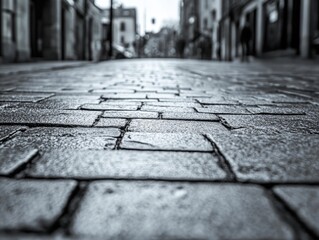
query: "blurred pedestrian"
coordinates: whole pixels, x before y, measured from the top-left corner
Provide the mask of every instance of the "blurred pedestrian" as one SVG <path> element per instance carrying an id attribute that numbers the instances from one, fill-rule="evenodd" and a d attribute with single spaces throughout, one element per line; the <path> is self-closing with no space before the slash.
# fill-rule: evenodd
<path id="1" fill-rule="evenodd" d="M 244 27 L 242 28 L 240 36 L 240 40 L 242 49 L 242 62 L 246 61 L 249 62 L 250 48 L 250 44 L 252 37 L 252 32 L 248 21 L 246 21 L 246 23 Z"/>

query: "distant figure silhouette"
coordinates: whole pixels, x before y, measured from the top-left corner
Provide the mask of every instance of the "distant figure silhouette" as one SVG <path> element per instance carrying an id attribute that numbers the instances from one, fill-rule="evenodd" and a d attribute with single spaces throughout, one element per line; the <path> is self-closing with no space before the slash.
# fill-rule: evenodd
<path id="1" fill-rule="evenodd" d="M 245 61 L 249 62 L 250 48 L 250 42 L 252 38 L 252 32 L 248 22 L 247 21 L 244 27 L 243 27 L 241 31 L 240 40 L 242 48 L 242 59 L 243 63 Z"/>
<path id="2" fill-rule="evenodd" d="M 186 44 L 185 40 L 181 37 L 177 40 L 176 46 L 177 54 L 179 58 L 184 58 L 184 53 Z"/>

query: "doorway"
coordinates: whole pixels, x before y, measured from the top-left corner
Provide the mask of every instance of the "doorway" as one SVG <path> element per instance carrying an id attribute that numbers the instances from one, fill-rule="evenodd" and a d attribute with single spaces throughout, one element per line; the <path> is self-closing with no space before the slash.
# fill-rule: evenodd
<path id="1" fill-rule="evenodd" d="M 43 8 L 44 8 L 42 0 L 31 0 L 30 3 L 30 37 L 31 57 L 34 58 L 42 58 L 43 56 L 43 38 L 44 40 L 43 31 L 44 26 L 43 23 Z"/>

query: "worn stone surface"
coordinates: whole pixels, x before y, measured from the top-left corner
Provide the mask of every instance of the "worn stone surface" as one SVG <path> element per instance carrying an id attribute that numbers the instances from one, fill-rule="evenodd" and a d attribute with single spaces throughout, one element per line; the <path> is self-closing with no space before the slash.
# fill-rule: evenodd
<path id="1" fill-rule="evenodd" d="M 28 149 L 20 149 L 14 148 L 16 149 L 4 148 L 0 148 L 0 175 L 8 175 L 10 174 L 16 169 L 23 164 L 24 164 L 31 160 L 38 152 L 38 151 L 39 150 L 30 148 Z"/>
<path id="2" fill-rule="evenodd" d="M 286 202 L 287 205 L 295 212 L 296 212 L 299 218 L 308 225 L 309 228 L 312 229 L 319 237 L 319 228 L 318 224 L 319 220 L 319 186 L 279 186 L 274 189 L 275 193 Z"/>
<path id="3" fill-rule="evenodd" d="M 215 114 L 197 113 L 189 113 L 171 112 L 164 112 L 162 115 L 162 119 L 179 120 L 192 120 L 197 121 L 195 120 L 212 121 L 219 121 L 219 119 Z"/>
<path id="4" fill-rule="evenodd" d="M 253 129 L 256 133 L 266 131 L 264 130 L 271 131 L 275 133 L 319 133 L 319 119 L 314 118 L 306 116 L 293 116 L 281 115 L 277 116 L 271 115 L 240 115 L 236 116 L 228 115 L 221 115 L 222 118 L 226 120 L 229 125 L 234 128 L 240 128 Z"/>
<path id="5" fill-rule="evenodd" d="M 198 134 L 168 133 L 155 133 L 157 134 L 149 133 L 139 133 L 133 132 L 135 133 L 126 133 L 120 146 L 121 148 L 128 149 L 158 150 L 196 151 L 211 151 L 213 150 L 212 146 L 203 136 Z"/>
<path id="6" fill-rule="evenodd" d="M 15 109 L 7 109 L 2 111 L 0 117 L 0 123 L 13 124 L 41 125 L 48 125 L 77 126 L 91 126 L 100 113 L 101 112 L 92 112 L 65 110 L 40 109 L 22 108 Z"/>
<path id="7" fill-rule="evenodd" d="M 158 118 L 159 114 L 156 112 L 152 112 L 134 111 L 106 111 L 103 115 L 102 117 L 109 118 L 115 118 L 134 119 L 154 119 Z"/>
<path id="8" fill-rule="evenodd" d="M 100 104 L 92 104 L 88 105 L 83 105 L 81 108 L 81 109 L 86 110 L 90 110 L 101 111 L 99 110 L 108 111 L 134 111 L 138 109 L 138 105 L 118 105 Z"/>
<path id="9" fill-rule="evenodd" d="M 17 204 L 23 218 L 31 226 L 23 227 L 19 222 L 0 230 L 0 239 L 4 236 L 38 239 L 84 239 L 91 238 L 139 239 L 307 239 L 308 235 L 316 239 L 318 235 L 315 212 L 317 195 L 298 188 L 318 187 L 319 83 L 318 62 L 285 59 L 266 61 L 259 59 L 248 64 L 188 60 L 158 59 L 109 61 L 97 64 L 88 64 L 78 68 L 0 76 L 0 169 L 8 181 L 19 178 L 23 189 L 28 189 L 30 179 L 38 179 L 31 184 L 45 183 L 37 193 L 6 190 L 10 194 L 18 192 L 16 199 L 28 199 L 33 205 Z M 56 184 L 59 179 L 77 179 L 79 186 L 73 194 L 66 209 L 48 201 L 57 199 L 63 201 L 69 197 L 59 197 L 60 191 L 68 191 L 63 187 L 52 190 L 50 184 Z M 45 213 L 42 206 L 63 214 L 61 218 Z M 279 196 L 278 188 L 290 188 L 294 183 L 296 187 Z M 30 151 L 37 148 L 38 154 L 31 159 Z M 39 63 L 30 64 L 28 69 L 36 69 Z M 105 191 L 99 190 L 100 186 L 112 186 Z M 50 221 L 43 221 L 39 214 L 47 216 Z M 15 205 L 14 197 L 8 201 Z M 33 206 L 41 206 L 37 212 Z"/>
<path id="10" fill-rule="evenodd" d="M 56 150 L 45 153 L 28 171 L 28 175 L 38 177 L 52 177 L 75 178 L 115 178 L 138 179 L 202 179 L 219 180 L 227 178 L 225 172 L 217 165 L 218 159 L 214 155 L 207 153 L 160 152 L 130 151 L 62 151 Z"/>
<path id="11" fill-rule="evenodd" d="M 53 225 L 57 219 L 63 212 L 63 210 L 76 184 L 72 181 L 43 181 L 21 180 L 0 179 L 0 187 L 1 191 L 0 198 L 0 213 L 1 217 L 0 226 L 0 230 L 20 230 L 43 231 L 47 229 Z"/>
<path id="12" fill-rule="evenodd" d="M 161 106 L 156 106 L 144 105 L 146 106 L 142 106 L 141 110 L 143 111 L 160 112 L 195 112 L 195 109 L 190 107 L 179 107 Z"/>
<path id="13" fill-rule="evenodd" d="M 19 93 L 5 92 L 0 94 L 0 102 L 36 102 L 50 97 L 54 96 L 53 94 L 39 93 Z"/>
<path id="14" fill-rule="evenodd" d="M 100 150 L 107 149 L 113 149 L 120 134 L 120 130 L 111 128 L 107 129 L 100 129 L 78 128 L 34 128 L 24 133 L 10 141 L 3 146 L 14 148 L 25 148 L 30 146 L 40 150 L 45 151 L 53 149 L 73 149 L 82 150 L 96 149 Z"/>
<path id="15" fill-rule="evenodd" d="M 231 165 L 236 175 L 240 180 L 244 180 L 268 182 L 319 182 L 319 161 L 318 163 L 319 150 L 318 146 L 319 142 L 319 137 L 315 135 L 286 134 L 282 135 L 261 135 L 231 134 L 225 135 L 215 134 L 207 135 L 219 148 Z"/>
<path id="16" fill-rule="evenodd" d="M 201 113 L 205 113 L 220 114 L 250 114 L 250 112 L 244 107 L 240 106 L 236 106 L 218 105 L 214 105 L 212 106 L 207 106 L 203 108 L 201 108 L 197 107 L 196 110 Z"/>
<path id="17" fill-rule="evenodd" d="M 3 140 L 12 134 L 13 134 L 20 130 L 20 129 L 24 129 L 23 127 L 17 126 L 0 126 L 0 141 Z"/>
<path id="18" fill-rule="evenodd" d="M 121 128 L 125 127 L 127 121 L 124 119 L 115 119 L 105 118 L 101 118 L 96 125 L 96 127 L 112 127 Z"/>
<path id="19" fill-rule="evenodd" d="M 91 185 L 81 205 L 72 227 L 73 234 L 92 236 L 102 236 L 106 238 L 137 239 L 255 239 L 292 239 L 292 230 L 278 216 L 261 188 L 254 186 L 195 184 L 147 182 L 96 182 Z"/>
<path id="20" fill-rule="evenodd" d="M 132 120 L 131 125 L 130 123 L 129 131 L 134 132 L 142 132 L 165 133 L 201 133 L 203 134 L 215 132 L 227 132 L 227 129 L 219 123 L 215 122 L 195 122 L 168 120 Z"/>

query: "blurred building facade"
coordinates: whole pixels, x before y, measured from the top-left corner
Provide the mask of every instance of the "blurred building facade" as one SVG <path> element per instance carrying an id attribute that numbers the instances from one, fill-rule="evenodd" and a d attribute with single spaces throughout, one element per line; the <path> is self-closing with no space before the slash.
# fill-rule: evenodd
<path id="1" fill-rule="evenodd" d="M 102 30 L 101 15 L 101 10 L 95 5 L 93 0 L 0 0 L 0 7 L 1 11 L 0 20 L 1 31 L 0 54 L 1 61 L 6 62 L 16 62 L 29 61 L 34 59 L 57 60 L 98 60 L 101 49 Z"/>
<path id="2" fill-rule="evenodd" d="M 198 54 L 201 50 L 201 45 L 198 44 L 204 36 L 210 35 L 211 47 L 211 54 L 210 58 L 229 61 L 241 56 L 240 38 L 240 34 L 244 25 L 248 22 L 252 33 L 250 48 L 251 55 L 257 56 L 272 55 L 270 56 L 297 55 L 307 58 L 311 57 L 319 53 L 318 47 L 319 45 L 319 0 L 206 0 L 197 1 L 195 0 L 181 0 L 180 21 L 181 34 L 186 39 L 186 51 L 188 57 L 199 58 Z M 210 48 L 206 46 L 206 51 Z"/>
<path id="3" fill-rule="evenodd" d="M 117 48 L 121 47 L 132 53 L 136 52 L 134 47 L 137 37 L 137 13 L 136 8 L 126 8 L 121 5 L 113 10 L 113 45 Z M 110 13 L 108 9 L 103 10 L 103 14 L 105 21 L 105 28 L 109 28 Z"/>

